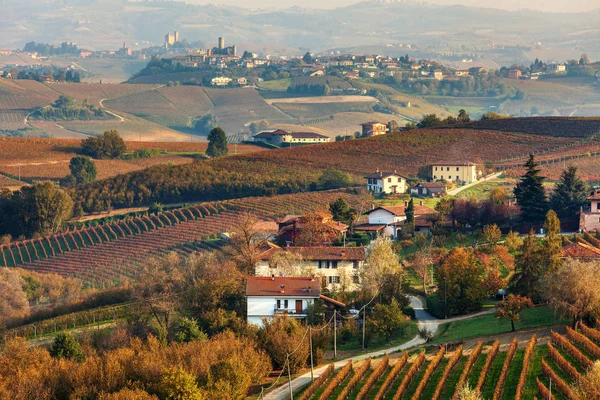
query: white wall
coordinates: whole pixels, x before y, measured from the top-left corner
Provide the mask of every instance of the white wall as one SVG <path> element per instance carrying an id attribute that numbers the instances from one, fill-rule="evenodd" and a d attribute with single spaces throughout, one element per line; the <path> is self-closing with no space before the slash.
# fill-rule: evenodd
<path id="1" fill-rule="evenodd" d="M 275 307 L 279 298 L 281 301 L 281 306 L 280 310 L 284 310 L 284 300 L 288 300 L 288 309 L 290 312 L 290 316 L 294 317 L 296 306 L 296 300 L 301 300 L 293 297 L 281 297 L 259 296 L 247 296 L 247 318 L 248 322 L 259 326 L 262 326 L 261 318 L 265 317 L 272 318 L 275 314 Z M 312 304 L 314 300 L 309 298 L 302 299 L 302 308 L 303 310 L 307 308 L 309 304 Z"/>

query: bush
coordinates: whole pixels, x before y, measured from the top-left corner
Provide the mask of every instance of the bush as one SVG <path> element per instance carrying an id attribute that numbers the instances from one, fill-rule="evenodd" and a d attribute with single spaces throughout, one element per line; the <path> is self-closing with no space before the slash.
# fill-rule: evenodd
<path id="1" fill-rule="evenodd" d="M 111 159 L 120 158 L 126 150 L 126 146 L 122 138 L 121 138 L 116 130 L 110 130 L 105 132 L 101 135 L 96 137 L 91 137 L 82 141 L 82 153 L 96 159 Z"/>
<path id="2" fill-rule="evenodd" d="M 56 336 L 50 351 L 50 355 L 55 358 L 62 358 L 71 359 L 77 361 L 83 361 L 84 357 L 79 344 L 75 339 L 70 333 L 60 333 Z"/>

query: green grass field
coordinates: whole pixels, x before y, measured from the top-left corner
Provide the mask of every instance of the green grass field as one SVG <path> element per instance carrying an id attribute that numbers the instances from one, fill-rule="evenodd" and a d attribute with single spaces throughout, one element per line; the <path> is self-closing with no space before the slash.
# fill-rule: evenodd
<path id="1" fill-rule="evenodd" d="M 484 336 L 491 336 L 512 331 L 510 321 L 497 319 L 493 314 L 441 324 L 434 338 L 434 342 L 439 343 L 468 339 Z M 538 307 L 531 309 L 526 309 L 521 314 L 521 321 L 515 323 L 515 328 L 519 330 L 549 326 L 565 325 L 570 322 L 555 315 L 553 311 L 545 307 Z"/>
<path id="2" fill-rule="evenodd" d="M 274 80 L 268 81 L 264 81 L 257 84 L 258 87 L 262 89 L 276 91 L 286 91 L 289 86 L 290 86 L 292 82 L 292 78 L 287 78 L 285 79 Z"/>

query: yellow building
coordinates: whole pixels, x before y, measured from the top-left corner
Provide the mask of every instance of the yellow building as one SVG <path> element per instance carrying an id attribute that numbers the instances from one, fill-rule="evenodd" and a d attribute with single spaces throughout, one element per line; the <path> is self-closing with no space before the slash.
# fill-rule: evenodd
<path id="1" fill-rule="evenodd" d="M 362 135 L 363 137 L 383 135 L 387 134 L 387 124 L 378 122 L 367 122 L 362 124 L 361 123 L 362 129 Z"/>
<path id="2" fill-rule="evenodd" d="M 432 176 L 434 180 L 438 180 L 454 182 L 470 183 L 478 180 L 478 176 L 477 165 L 469 162 L 463 163 L 439 163 L 432 166 Z"/>

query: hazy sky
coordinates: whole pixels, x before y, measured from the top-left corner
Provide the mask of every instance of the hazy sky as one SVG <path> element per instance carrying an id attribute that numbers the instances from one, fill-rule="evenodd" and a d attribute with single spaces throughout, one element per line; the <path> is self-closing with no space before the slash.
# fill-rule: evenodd
<path id="1" fill-rule="evenodd" d="M 521 0 L 428 0 L 429 3 L 449 5 L 454 4 L 459 4 L 482 7 L 490 7 L 511 10 L 517 10 L 525 8 L 553 12 L 579 12 L 600 9 L 600 0 L 529 0 L 525 1 Z M 352 4 L 358 2 L 357 0 L 249 0 L 185 0 L 190 3 L 203 4 L 208 3 L 226 5 L 233 5 L 248 8 L 263 8 L 268 7 L 285 8 L 297 5 L 308 8 L 332 8 Z M 405 0 L 408 1 L 419 1 L 417 0 Z"/>

